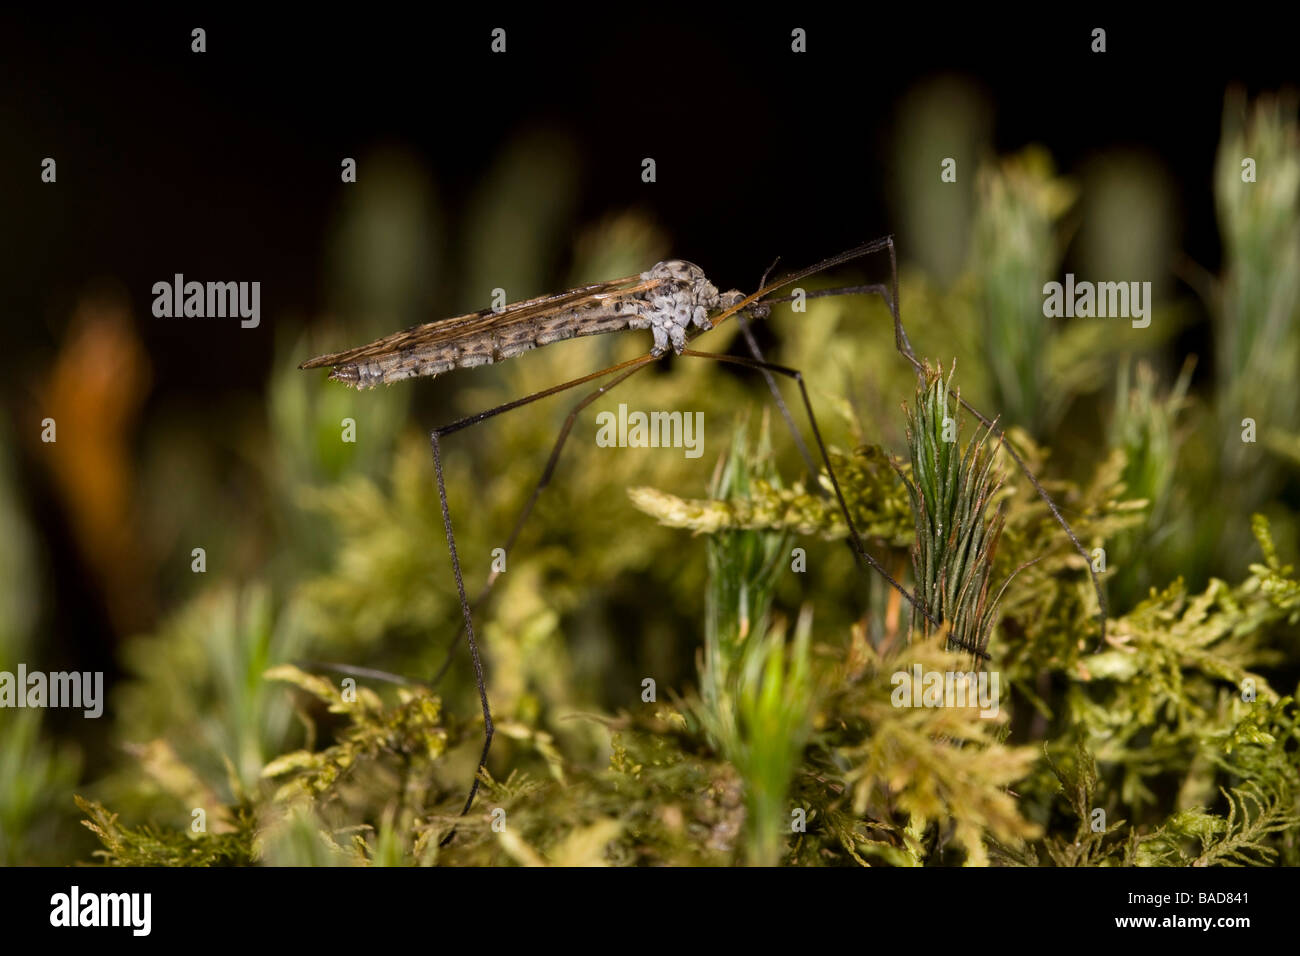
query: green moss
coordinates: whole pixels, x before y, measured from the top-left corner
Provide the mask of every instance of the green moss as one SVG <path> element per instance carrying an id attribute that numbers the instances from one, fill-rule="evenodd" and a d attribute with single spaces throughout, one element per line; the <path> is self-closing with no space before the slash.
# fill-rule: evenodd
<path id="1" fill-rule="evenodd" d="M 1285 415 L 1252 446 L 1223 431 L 1258 383 L 1284 376 L 1296 299 L 1272 255 L 1294 239 L 1295 210 L 1283 193 L 1242 194 L 1222 169 L 1217 186 L 1229 253 L 1227 283 L 1214 317 L 1227 379 L 1204 394 L 1155 357 L 1111 362 L 1135 340 L 1097 325 L 1045 326 L 1038 291 L 1059 265 L 1058 231 L 1074 194 L 1040 153 L 987 166 L 977 191 L 978 254 L 946 291 L 904 267 L 902 301 L 914 345 L 953 347 L 962 372 L 928 372 L 903 414 L 917 377 L 895 354 L 880 303 L 822 299 L 772 318 L 781 343 L 773 358 L 802 368 L 850 511 L 871 550 L 942 622 L 910 617 L 899 593 L 855 567 L 826 472 L 807 482 L 785 433 L 751 425 L 748 407 L 768 400 L 762 385 L 694 359 L 633 379 L 589 408 L 494 591 L 477 616 L 497 734 L 475 807 L 459 816 L 483 732 L 476 692 L 461 656 L 435 690 L 425 686 L 460 626 L 425 433 L 396 428 L 403 400 L 385 400 L 361 433 L 376 438 L 363 455 L 333 448 L 334 419 L 369 414 L 360 397 L 312 403 L 288 361 L 273 382 L 265 512 L 285 519 L 257 586 L 215 571 L 154 632 L 128 641 L 112 736 L 122 756 L 78 804 L 107 864 L 518 865 L 1298 865 L 1300 714 L 1294 699 L 1300 587 L 1287 546 L 1300 519 L 1275 490 L 1298 429 Z M 570 407 L 562 402 L 513 411 L 446 443 L 447 483 L 468 589 L 478 591 Z M 591 337 L 462 377 L 438 404 L 440 422 L 639 353 L 645 342 Z M 26 859 L 50 824 L 50 794 L 67 787 L 78 763 L 32 722 L 0 744 L 0 760 L 39 790 L 28 794 L 1 773 L 7 856 Z M 647 408 L 702 410 L 710 458 L 698 462 L 668 450 L 604 449 L 590 440 L 590 417 L 625 400 Z M 998 440 L 962 417 L 948 392 L 959 387 L 979 407 L 1006 413 L 1006 436 L 1054 498 L 1088 552 L 1105 556 L 1110 613 L 1102 647 L 1087 566 Z M 632 272 L 661 251 L 649 225 L 627 219 L 597 227 L 580 242 L 579 279 Z M 916 671 L 997 674 L 1002 689 L 995 714 L 969 706 L 898 706 L 899 677 Z M 1271 102 L 1253 120 L 1225 124 L 1225 157 L 1251 146 L 1289 170 L 1295 138 Z M 403 674 L 406 684 L 314 674 L 303 658 Z M 1155 323 L 1141 349 L 1156 352 L 1174 319 Z M 1262 477 L 1225 491 L 1223 470 Z M 205 809 L 209 832 L 188 830 L 194 808 Z M 232 530 L 260 534 L 255 517 Z M 726 326 L 709 347 L 728 347 Z"/>

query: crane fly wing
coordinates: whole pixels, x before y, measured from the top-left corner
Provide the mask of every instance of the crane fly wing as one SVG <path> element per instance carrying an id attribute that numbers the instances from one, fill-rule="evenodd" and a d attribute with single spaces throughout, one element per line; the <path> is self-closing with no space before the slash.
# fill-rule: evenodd
<path id="1" fill-rule="evenodd" d="M 546 314 L 580 309 L 589 302 L 596 302 L 614 295 L 628 295 L 650 289 L 666 280 L 643 280 L 639 274 L 593 284 L 510 304 L 500 311 L 488 309 L 423 324 L 386 336 L 366 345 L 343 351 L 319 356 L 302 363 L 298 368 L 305 369 L 338 366 L 406 350 L 433 346 L 491 328 L 502 328 Z"/>

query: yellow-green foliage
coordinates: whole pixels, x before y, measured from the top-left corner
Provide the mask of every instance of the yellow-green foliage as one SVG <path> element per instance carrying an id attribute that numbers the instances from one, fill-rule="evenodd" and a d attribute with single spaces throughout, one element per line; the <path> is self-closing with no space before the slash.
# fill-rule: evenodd
<path id="1" fill-rule="evenodd" d="M 233 828 L 230 832 L 189 834 L 182 830 L 161 829 L 150 825 L 134 828 L 125 827 L 118 823 L 119 814 L 110 812 L 99 803 L 76 796 L 76 804 L 86 816 L 84 824 L 99 840 L 104 847 L 95 854 L 104 864 L 116 866 L 202 866 L 247 865 L 255 862 L 256 855 L 253 849 L 255 826 L 251 809 L 245 806 L 235 807 Z"/>
<path id="2" fill-rule="evenodd" d="M 993 720 L 979 716 L 975 707 L 895 707 L 890 675 L 921 667 L 923 672 L 971 672 L 970 654 L 946 652 L 931 639 L 919 639 L 913 644 L 883 656 L 865 642 L 859 642 L 860 674 L 846 673 L 836 703 L 844 728 L 831 752 L 849 767 L 842 777 L 854 816 L 870 822 L 877 833 L 887 828 L 909 863 L 941 859 L 949 840 L 964 853 L 965 862 L 979 866 L 987 862 L 986 839 L 1007 840 L 1037 836 L 1040 828 L 1022 815 L 1009 788 L 1028 773 L 1036 757 L 1032 747 L 1003 744 L 1006 713 Z M 857 848 L 859 853 L 871 856 L 878 837 Z"/>
<path id="3" fill-rule="evenodd" d="M 776 487 L 757 477 L 746 496 L 738 499 L 684 499 L 652 488 L 638 487 L 628 490 L 633 505 L 666 526 L 701 533 L 713 533 L 725 530 L 763 530 L 786 531 L 833 540 L 848 538 L 848 528 L 824 471 L 821 477 L 822 494 L 815 494 L 797 482 L 791 488 Z M 910 545 L 914 531 L 905 487 L 879 446 L 861 446 L 851 456 L 832 451 L 829 457 L 842 486 L 856 529 L 866 538 L 885 542 L 899 548 Z"/>

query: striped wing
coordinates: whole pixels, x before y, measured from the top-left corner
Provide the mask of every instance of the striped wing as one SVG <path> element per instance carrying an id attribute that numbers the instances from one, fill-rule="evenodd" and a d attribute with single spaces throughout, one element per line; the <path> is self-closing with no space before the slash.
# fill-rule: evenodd
<path id="1" fill-rule="evenodd" d="M 458 339 L 473 338 L 493 329 L 500 329 L 563 312 L 580 310 L 589 305 L 646 291 L 668 280 L 662 279 L 642 280 L 639 274 L 580 287 L 562 292 L 513 303 L 498 312 L 489 309 L 419 325 L 384 337 L 366 345 L 313 358 L 301 364 L 300 369 L 341 366 L 404 352 L 445 345 Z"/>

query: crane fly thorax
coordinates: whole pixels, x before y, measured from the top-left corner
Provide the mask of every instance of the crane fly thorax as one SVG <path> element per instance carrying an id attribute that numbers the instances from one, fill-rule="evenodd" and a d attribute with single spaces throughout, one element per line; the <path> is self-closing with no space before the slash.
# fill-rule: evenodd
<path id="1" fill-rule="evenodd" d="M 723 296 L 697 265 L 681 260 L 665 260 L 640 275 L 643 280 L 668 280 L 641 294 L 642 304 L 638 318 L 631 323 L 631 328 L 650 328 L 654 337 L 654 352 L 661 354 L 670 348 L 679 353 L 686 347 L 687 331 L 692 324 L 703 330 L 712 328 L 708 313 L 724 307 Z"/>

